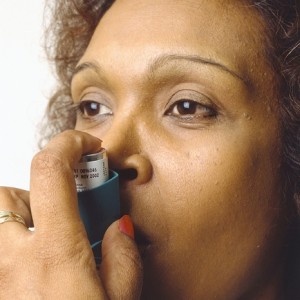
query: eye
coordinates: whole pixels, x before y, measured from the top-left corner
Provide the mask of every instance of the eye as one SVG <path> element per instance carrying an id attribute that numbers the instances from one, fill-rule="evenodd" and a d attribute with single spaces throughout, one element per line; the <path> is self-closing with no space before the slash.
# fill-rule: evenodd
<path id="1" fill-rule="evenodd" d="M 112 113 L 111 109 L 105 105 L 97 102 L 95 101 L 87 100 L 83 100 L 85 101 L 81 101 L 78 107 L 78 109 L 80 113 L 82 116 L 87 118 L 92 117 L 103 115 L 111 115 Z"/>
<path id="2" fill-rule="evenodd" d="M 169 108 L 166 113 L 167 115 L 183 119 L 205 118 L 209 118 L 216 117 L 217 113 L 215 109 L 206 105 L 204 105 L 195 101 L 191 100 L 182 99 L 182 100 L 177 101 L 173 104 Z"/>

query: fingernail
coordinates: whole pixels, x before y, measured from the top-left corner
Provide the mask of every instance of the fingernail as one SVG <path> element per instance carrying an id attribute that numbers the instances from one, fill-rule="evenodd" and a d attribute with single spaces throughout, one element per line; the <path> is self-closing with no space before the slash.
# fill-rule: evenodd
<path id="1" fill-rule="evenodd" d="M 132 239 L 134 240 L 134 229 L 132 221 L 129 215 L 124 215 L 123 217 L 119 219 L 119 230 L 124 234 L 128 236 Z"/>

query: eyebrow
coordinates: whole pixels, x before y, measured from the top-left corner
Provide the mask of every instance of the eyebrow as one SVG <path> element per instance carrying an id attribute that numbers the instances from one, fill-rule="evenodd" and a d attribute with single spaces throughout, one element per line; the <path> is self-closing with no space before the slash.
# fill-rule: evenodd
<path id="1" fill-rule="evenodd" d="M 205 65 L 209 65 L 215 67 L 224 72 L 243 82 L 249 88 L 249 81 L 245 78 L 233 70 L 221 63 L 211 59 L 206 58 L 196 55 L 187 55 L 169 54 L 166 55 L 162 55 L 154 59 L 148 68 L 148 69 L 151 74 L 155 74 L 155 70 L 156 71 L 164 66 L 168 63 L 174 61 L 180 60 L 200 64 Z M 72 79 L 77 74 L 88 69 L 95 71 L 98 75 L 102 76 L 103 74 L 101 66 L 97 62 L 93 61 L 88 61 L 90 62 L 85 62 L 78 65 L 75 69 L 73 73 Z"/>
<path id="2" fill-rule="evenodd" d="M 156 58 L 150 66 L 149 70 L 150 68 L 151 73 L 154 73 L 155 71 L 163 66 L 169 62 L 174 61 L 180 60 L 194 63 L 199 64 L 207 65 L 218 68 L 218 69 L 227 73 L 240 80 L 245 84 L 248 86 L 248 80 L 239 74 L 223 64 L 214 60 L 206 58 L 196 55 L 183 55 L 173 54 L 169 54 L 167 55 L 163 55 Z"/>
<path id="3" fill-rule="evenodd" d="M 97 62 L 89 61 L 91 62 L 86 62 L 82 63 L 75 67 L 75 69 L 72 75 L 72 80 L 74 77 L 74 76 L 83 71 L 91 69 L 92 70 L 99 74 L 101 74 L 101 68 L 98 64 Z"/>

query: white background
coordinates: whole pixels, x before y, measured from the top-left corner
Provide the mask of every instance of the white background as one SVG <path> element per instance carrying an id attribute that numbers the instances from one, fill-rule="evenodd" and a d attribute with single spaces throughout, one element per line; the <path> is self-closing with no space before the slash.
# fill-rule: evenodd
<path id="1" fill-rule="evenodd" d="M 29 184 L 30 162 L 32 157 L 37 150 L 37 137 L 36 139 L 37 126 L 43 115 L 51 88 L 54 84 L 53 76 L 51 73 L 43 51 L 43 42 L 42 38 L 43 30 L 43 18 L 44 0 L 1 0 L 0 3 L 0 186 L 12 186 L 25 189 L 29 189 Z"/>

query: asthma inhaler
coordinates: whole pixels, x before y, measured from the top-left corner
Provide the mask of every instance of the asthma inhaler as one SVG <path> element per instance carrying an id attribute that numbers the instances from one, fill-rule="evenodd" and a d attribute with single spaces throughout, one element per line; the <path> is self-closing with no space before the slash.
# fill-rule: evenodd
<path id="1" fill-rule="evenodd" d="M 111 223 L 120 218 L 119 184 L 118 174 L 108 168 L 108 161 L 105 149 L 101 149 L 100 152 L 83 156 L 74 168 L 74 175 L 76 184 L 80 216 L 84 224 L 93 252 L 97 266 L 101 263 L 101 243 L 105 232 Z"/>

